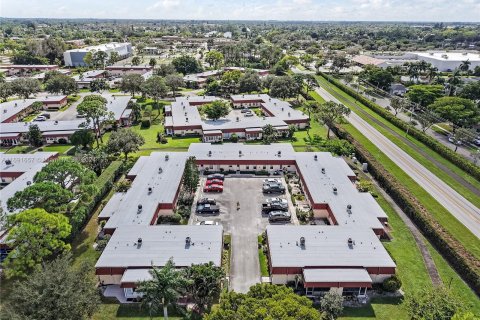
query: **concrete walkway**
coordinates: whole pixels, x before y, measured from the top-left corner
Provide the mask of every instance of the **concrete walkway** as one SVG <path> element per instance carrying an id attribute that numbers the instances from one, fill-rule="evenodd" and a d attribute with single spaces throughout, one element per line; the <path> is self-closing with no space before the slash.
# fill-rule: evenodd
<path id="1" fill-rule="evenodd" d="M 386 155 L 393 161 L 453 215 L 473 233 L 476 237 L 480 238 L 480 209 L 476 207 L 443 181 L 418 162 L 360 117 L 353 111 L 348 118 L 348 121 L 354 126 L 368 139 L 373 143 Z M 315 90 L 319 94 L 327 101 L 342 103 L 324 89 L 320 87 Z"/>

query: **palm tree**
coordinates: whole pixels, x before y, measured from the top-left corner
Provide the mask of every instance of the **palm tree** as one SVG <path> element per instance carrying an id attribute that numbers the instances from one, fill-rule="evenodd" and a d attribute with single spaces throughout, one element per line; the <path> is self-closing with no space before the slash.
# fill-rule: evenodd
<path id="1" fill-rule="evenodd" d="M 182 272 L 175 269 L 175 265 L 171 257 L 167 262 L 164 267 L 160 268 L 154 267 L 149 271 L 152 276 L 152 280 L 139 282 L 137 291 L 143 292 L 142 305 L 147 306 L 149 309 L 150 313 L 159 311 L 161 305 L 163 308 L 164 319 L 168 320 L 168 306 L 176 304 L 176 302 L 188 284 L 188 280 L 184 278 L 184 274 Z"/>
<path id="2" fill-rule="evenodd" d="M 455 69 L 452 75 L 448 80 L 448 96 L 452 96 L 455 92 L 456 90 L 456 86 L 461 83 L 460 76 L 460 71 L 459 69 Z"/>
<path id="3" fill-rule="evenodd" d="M 428 71 L 427 74 L 430 82 L 436 77 L 438 73 L 438 69 L 436 67 L 430 66 L 432 67 L 429 67 L 427 71 Z"/>
<path id="4" fill-rule="evenodd" d="M 467 72 L 469 70 L 471 63 L 468 59 L 466 61 L 462 61 L 462 62 L 459 67 L 460 70 L 464 72 Z"/>

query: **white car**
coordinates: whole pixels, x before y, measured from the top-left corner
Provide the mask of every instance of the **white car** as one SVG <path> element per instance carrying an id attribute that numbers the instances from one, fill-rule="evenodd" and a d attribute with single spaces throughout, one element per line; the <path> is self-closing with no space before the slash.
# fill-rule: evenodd
<path id="1" fill-rule="evenodd" d="M 203 221 L 196 223 L 196 225 L 218 225 L 218 222 L 212 221 Z"/>
<path id="2" fill-rule="evenodd" d="M 288 204 L 288 203 L 287 199 L 279 198 L 280 197 L 276 197 L 272 198 L 266 199 L 266 203 L 273 203 Z"/>
<path id="3" fill-rule="evenodd" d="M 46 121 L 46 118 L 43 116 L 38 116 L 32 121 L 37 121 L 35 122 L 42 121 Z"/>
<path id="4" fill-rule="evenodd" d="M 270 183 L 281 183 L 280 180 L 281 179 L 269 178 L 268 179 L 264 179 L 264 181 L 263 182 L 267 184 Z"/>

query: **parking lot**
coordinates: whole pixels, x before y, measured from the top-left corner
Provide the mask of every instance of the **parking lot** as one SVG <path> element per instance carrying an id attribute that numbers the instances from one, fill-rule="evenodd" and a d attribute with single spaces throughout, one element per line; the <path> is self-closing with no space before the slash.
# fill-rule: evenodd
<path id="1" fill-rule="evenodd" d="M 264 178 L 252 177 L 226 177 L 224 183 L 224 189 L 222 193 L 203 193 L 206 178 L 202 177 L 201 182 L 201 186 L 195 200 L 206 197 L 215 199 L 220 209 L 220 213 L 215 215 L 199 215 L 195 214 L 195 205 L 190 220 L 190 224 L 195 224 L 201 221 L 207 221 L 211 220 L 223 225 L 224 232 L 232 235 L 232 253 L 230 273 L 230 284 L 232 289 L 238 292 L 247 292 L 250 286 L 260 281 L 260 268 L 258 258 L 258 249 L 257 238 L 265 229 L 269 223 L 268 216 L 261 214 L 261 205 L 267 198 L 280 197 L 288 199 L 289 206 L 289 210 L 292 215 L 292 223 L 298 224 L 293 207 L 287 190 L 286 195 L 265 195 L 261 192 Z M 283 184 L 286 186 L 284 179 L 282 178 Z M 239 205 L 237 210 L 237 202 Z"/>

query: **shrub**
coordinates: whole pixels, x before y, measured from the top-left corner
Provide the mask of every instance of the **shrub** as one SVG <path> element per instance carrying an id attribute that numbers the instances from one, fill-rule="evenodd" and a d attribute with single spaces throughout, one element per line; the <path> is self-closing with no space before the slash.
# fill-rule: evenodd
<path id="1" fill-rule="evenodd" d="M 129 180 L 125 180 L 118 182 L 116 186 L 116 190 L 117 192 L 121 192 L 123 193 L 128 191 L 128 190 L 131 186 L 132 182 Z"/>
<path id="2" fill-rule="evenodd" d="M 148 119 L 143 119 L 141 123 L 141 128 L 150 128 L 151 124 L 151 121 Z"/>
<path id="3" fill-rule="evenodd" d="M 383 290 L 387 291 L 388 292 L 395 292 L 401 288 L 402 284 L 401 280 L 395 275 L 393 275 L 393 276 L 384 280 L 382 286 Z"/>
<path id="4" fill-rule="evenodd" d="M 268 171 L 266 170 L 259 170 L 261 171 L 257 171 L 256 170 L 255 175 L 265 175 L 269 176 L 270 175 Z"/>
<path id="5" fill-rule="evenodd" d="M 163 216 L 163 215 L 158 217 L 157 223 L 160 224 L 180 224 L 181 221 L 183 217 L 176 213 L 172 215 Z"/>
<path id="6" fill-rule="evenodd" d="M 60 138 L 59 140 L 58 138 L 58 143 L 61 144 L 67 144 L 67 140 L 64 138 Z"/>
<path id="7" fill-rule="evenodd" d="M 109 235 L 105 235 L 103 238 L 97 241 L 97 245 L 96 250 L 99 251 L 103 251 L 107 245 L 109 240 L 110 240 L 111 236 Z"/>
<path id="8" fill-rule="evenodd" d="M 235 133 L 231 135 L 230 140 L 231 141 L 235 143 L 238 142 L 239 139 L 237 133 L 236 135 Z"/>

